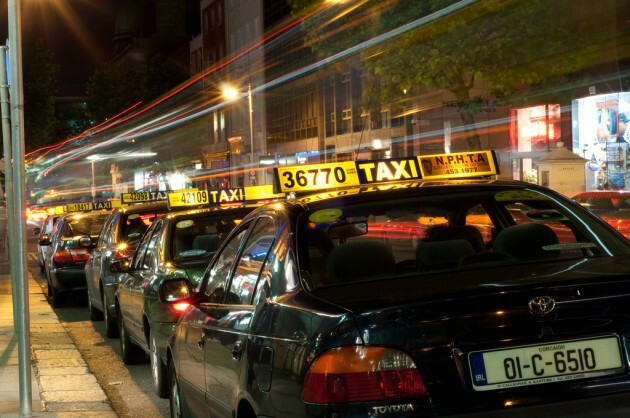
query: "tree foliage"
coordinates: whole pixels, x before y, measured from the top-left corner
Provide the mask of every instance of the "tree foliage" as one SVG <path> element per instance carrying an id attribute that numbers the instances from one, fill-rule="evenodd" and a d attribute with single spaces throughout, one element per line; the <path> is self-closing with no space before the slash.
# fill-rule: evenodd
<path id="1" fill-rule="evenodd" d="M 110 62 L 105 64 L 103 68 L 96 70 L 93 76 L 89 79 L 86 92 L 88 113 L 93 120 L 97 122 L 104 121 L 136 103 L 144 98 L 146 94 L 146 76 L 138 71 L 123 68 Z"/>
<path id="2" fill-rule="evenodd" d="M 412 97 L 435 90 L 450 91 L 467 131 L 467 147 L 478 150 L 482 145 L 475 130 L 475 115 L 483 98 L 475 87 L 482 83 L 487 87 L 483 93 L 507 101 L 535 89 L 539 90 L 565 82 L 577 71 L 598 62 L 597 52 L 606 35 L 606 30 L 600 31 L 601 25 L 579 23 L 570 10 L 589 10 L 588 2 L 580 0 L 483 0 L 451 13 L 441 15 L 445 8 L 457 4 L 457 0 L 427 0 L 419 1 L 394 0 L 386 2 L 368 1 L 364 6 L 339 15 L 325 23 L 306 22 L 307 44 L 321 56 L 329 56 L 365 41 L 373 40 L 406 25 L 412 28 L 362 51 L 356 58 L 382 81 L 379 90 L 382 100 L 394 101 L 402 98 L 403 92 Z M 307 0 L 288 0 L 296 13 L 308 6 Z"/>
<path id="3" fill-rule="evenodd" d="M 59 66 L 52 51 L 47 47 L 42 39 L 31 39 L 24 42 L 22 54 L 22 72 L 24 103 L 24 131 L 26 152 L 31 151 L 53 143 L 56 139 L 54 135 L 57 125 L 54 107 L 54 102 L 56 94 L 56 76 L 59 70 Z"/>
<path id="4" fill-rule="evenodd" d="M 146 103 L 162 95 L 188 78 L 188 72 L 171 60 L 166 60 L 159 63 L 151 63 L 140 69 L 130 69 L 114 63 L 108 63 L 101 69 L 97 70 L 88 82 L 87 91 L 87 103 L 89 116 L 96 122 L 103 121 L 141 101 Z"/>

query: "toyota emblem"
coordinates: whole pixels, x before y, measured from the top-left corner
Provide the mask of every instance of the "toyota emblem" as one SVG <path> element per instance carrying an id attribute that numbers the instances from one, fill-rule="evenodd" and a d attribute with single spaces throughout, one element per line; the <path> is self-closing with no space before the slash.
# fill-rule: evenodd
<path id="1" fill-rule="evenodd" d="M 552 297 L 548 296 L 537 296 L 530 301 L 528 305 L 531 312 L 538 315 L 545 315 L 549 313 L 554 310 L 556 303 Z"/>

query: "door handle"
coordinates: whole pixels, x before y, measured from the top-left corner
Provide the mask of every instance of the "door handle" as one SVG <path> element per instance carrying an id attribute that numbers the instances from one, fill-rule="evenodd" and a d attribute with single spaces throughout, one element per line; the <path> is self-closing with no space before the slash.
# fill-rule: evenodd
<path id="1" fill-rule="evenodd" d="M 233 346 L 231 351 L 232 353 L 233 360 L 237 362 L 239 361 L 242 355 L 242 341 L 237 341 Z"/>

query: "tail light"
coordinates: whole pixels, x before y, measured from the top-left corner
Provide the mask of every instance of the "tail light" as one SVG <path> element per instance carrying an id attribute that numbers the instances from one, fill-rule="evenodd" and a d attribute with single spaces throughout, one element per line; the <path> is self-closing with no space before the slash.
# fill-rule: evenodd
<path id="1" fill-rule="evenodd" d="M 54 262 L 59 263 L 70 262 L 83 261 L 87 261 L 90 255 L 88 250 L 84 248 L 78 248 L 76 249 L 58 249 L 53 256 Z"/>
<path id="2" fill-rule="evenodd" d="M 399 399 L 426 395 L 426 389 L 420 374 L 413 360 L 406 354 L 398 350 L 382 347 L 349 346 L 329 350 L 317 358 L 310 367 L 304 381 L 302 391 L 302 397 L 305 402 L 326 404 L 333 403 L 347 403 Z"/>

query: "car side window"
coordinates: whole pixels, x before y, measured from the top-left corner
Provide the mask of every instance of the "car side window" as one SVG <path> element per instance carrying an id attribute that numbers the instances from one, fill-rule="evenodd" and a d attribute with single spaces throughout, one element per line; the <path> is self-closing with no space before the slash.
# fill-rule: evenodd
<path id="1" fill-rule="evenodd" d="M 141 270 L 146 269 L 144 262 L 144 260 L 148 247 L 149 249 L 150 238 L 152 237 L 154 229 L 160 224 L 154 223 L 146 233 L 143 237 L 136 250 L 131 265 L 133 270 Z"/>
<path id="2" fill-rule="evenodd" d="M 160 232 L 162 228 L 163 222 L 159 221 L 160 222 L 156 222 L 155 227 L 151 229 L 150 239 L 146 242 L 148 243 L 144 257 L 143 264 L 143 269 L 153 269 L 157 268 L 157 264 L 158 258 L 157 252 L 160 248 L 159 241 L 161 235 Z"/>
<path id="3" fill-rule="evenodd" d="M 96 245 L 100 246 L 111 242 L 111 233 L 112 225 L 114 224 L 114 220 L 117 216 L 115 214 L 111 214 L 106 221 L 103 227 L 103 229 L 99 237 L 98 244 Z"/>
<path id="4" fill-rule="evenodd" d="M 208 297 L 207 303 L 222 303 L 225 295 L 225 289 L 235 260 L 242 243 L 247 234 L 249 225 L 243 225 L 239 232 L 232 236 L 223 248 L 221 252 L 215 260 L 209 271 L 209 277 L 205 292 Z"/>
<path id="5" fill-rule="evenodd" d="M 250 304 L 254 290 L 264 263 L 274 243 L 276 229 L 273 219 L 266 217 L 261 217 L 257 221 L 246 241 L 241 252 L 230 286 L 226 303 L 231 304 Z"/>

